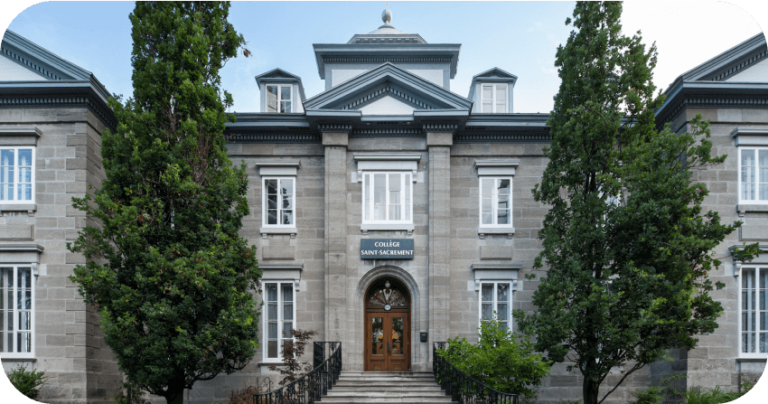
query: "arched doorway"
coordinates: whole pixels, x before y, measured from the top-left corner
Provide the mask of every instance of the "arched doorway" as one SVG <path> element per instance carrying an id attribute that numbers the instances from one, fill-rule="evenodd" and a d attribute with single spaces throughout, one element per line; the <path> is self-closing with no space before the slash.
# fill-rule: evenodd
<path id="1" fill-rule="evenodd" d="M 364 369 L 368 371 L 410 371 L 410 322 L 411 318 L 410 307 L 410 296 L 406 288 L 397 280 L 390 278 L 383 278 L 374 282 L 369 288 L 365 296 L 365 354 Z"/>

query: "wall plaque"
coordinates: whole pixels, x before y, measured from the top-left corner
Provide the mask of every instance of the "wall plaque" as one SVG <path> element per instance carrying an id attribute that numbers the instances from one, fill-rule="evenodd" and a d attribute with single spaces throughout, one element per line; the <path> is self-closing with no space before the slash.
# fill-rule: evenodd
<path id="1" fill-rule="evenodd" d="M 361 259 L 413 259 L 414 249 L 414 239 L 361 239 Z"/>

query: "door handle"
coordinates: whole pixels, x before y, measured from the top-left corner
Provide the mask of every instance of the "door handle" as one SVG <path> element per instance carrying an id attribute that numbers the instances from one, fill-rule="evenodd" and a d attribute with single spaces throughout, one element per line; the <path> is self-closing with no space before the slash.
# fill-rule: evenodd
<path id="1" fill-rule="evenodd" d="M 389 342 L 387 342 L 387 353 L 391 355 L 391 347 Z"/>

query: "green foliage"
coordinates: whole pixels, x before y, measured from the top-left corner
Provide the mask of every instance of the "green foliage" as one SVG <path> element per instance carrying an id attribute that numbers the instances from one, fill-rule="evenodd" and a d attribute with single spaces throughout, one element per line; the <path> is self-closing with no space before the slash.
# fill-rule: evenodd
<path id="1" fill-rule="evenodd" d="M 664 388 L 659 386 L 651 385 L 647 389 L 633 392 L 631 393 L 636 399 L 630 402 L 630 404 L 662 404 L 663 398 L 663 394 Z"/>
<path id="2" fill-rule="evenodd" d="M 117 393 L 113 395 L 113 399 L 116 404 L 149 404 L 151 403 L 143 398 L 143 392 L 140 387 L 132 383 L 128 382 L 121 382 L 120 384 L 121 390 Z"/>
<path id="3" fill-rule="evenodd" d="M 733 392 L 721 390 L 720 386 L 717 386 L 713 389 L 704 389 L 700 387 L 694 387 L 689 389 L 683 393 L 683 404 L 717 404 L 726 403 L 737 399 L 745 394 L 744 392 Z"/>
<path id="4" fill-rule="evenodd" d="M 517 394 L 531 398 L 534 394 L 532 387 L 541 385 L 541 379 L 549 375 L 550 365 L 547 361 L 543 360 L 541 354 L 534 353 L 533 344 L 530 340 L 530 335 L 523 335 L 509 332 L 498 320 L 482 321 L 479 340 L 478 344 L 471 344 L 464 338 L 460 339 L 457 337 L 448 341 L 448 350 L 439 351 L 440 355 L 466 374 L 501 392 Z"/>
<path id="5" fill-rule="evenodd" d="M 129 380 L 147 392 L 165 397 L 169 403 L 181 403 L 183 391 L 199 380 L 208 380 L 220 373 L 229 374 L 243 368 L 253 357 L 257 349 L 258 314 L 252 294 L 260 276 L 253 247 L 237 234 L 248 211 L 246 166 L 233 167 L 227 156 L 223 134 L 226 122 L 234 117 L 224 111 L 233 104 L 231 94 L 221 90 L 220 68 L 244 46 L 244 40 L 227 21 L 229 2 L 137 2 L 131 15 L 133 46 L 132 56 L 134 97 L 123 104 L 114 98 L 109 103 L 119 121 L 115 132 L 107 131 L 102 135 L 102 156 L 106 178 L 101 183 L 101 189 L 73 200 L 73 206 L 87 213 L 87 225 L 69 249 L 85 256 L 87 264 L 77 266 L 71 280 L 78 284 L 81 295 L 99 311 L 105 339 Z"/>
<path id="6" fill-rule="evenodd" d="M 532 299 L 538 310 L 526 319 L 517 312 L 521 325 L 537 333 L 536 349 L 555 362 L 572 361 L 584 376 L 583 399 L 585 404 L 599 403 L 599 386 L 613 367 L 626 366 L 626 370 L 616 387 L 631 373 L 661 358 L 667 348 L 695 348 L 698 334 L 714 332 L 723 307 L 708 294 L 715 288 L 707 274 L 720 266 L 711 251 L 741 224 L 721 224 L 718 212 L 703 212 L 701 205 L 708 193 L 705 183 L 692 183 L 691 171 L 723 163 L 727 156 L 713 157 L 708 125 L 698 117 L 689 122 L 690 133 L 678 134 L 656 128 L 655 111 L 664 103 L 664 95 L 656 95 L 651 75 L 657 59 L 655 44 L 646 50 L 639 35 L 622 36 L 620 18 L 623 5 L 619 2 L 577 2 L 572 23 L 574 28 L 565 46 L 558 47 L 556 61 L 562 81 L 549 122 L 553 141 L 543 154 L 550 160 L 540 183 L 533 190 L 534 199 L 550 207 L 539 235 L 544 246 L 533 267 L 548 269 Z M 741 252 L 744 259 L 757 252 L 756 244 Z"/>
<path id="7" fill-rule="evenodd" d="M 12 385 L 25 396 L 34 400 L 38 397 L 40 387 L 48 380 L 43 371 L 27 370 L 27 367 L 19 365 L 8 374 L 8 377 Z"/>

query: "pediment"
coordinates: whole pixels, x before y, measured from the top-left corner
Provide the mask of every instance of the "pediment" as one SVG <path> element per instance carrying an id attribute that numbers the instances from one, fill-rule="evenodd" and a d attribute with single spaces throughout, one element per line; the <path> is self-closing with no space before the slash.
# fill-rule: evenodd
<path id="1" fill-rule="evenodd" d="M 10 30 L 6 30 L 0 49 L 1 56 L 0 65 L 0 81 L 44 81 L 67 80 L 77 80 L 86 81 L 91 80 L 93 74 L 63 59 L 58 56 Z"/>
<path id="2" fill-rule="evenodd" d="M 385 64 L 362 74 L 312 98 L 305 102 L 305 110 L 360 110 L 363 114 L 390 115 L 412 115 L 415 110 L 447 110 L 468 111 L 472 104 L 470 100 L 446 90 L 432 82 L 389 63 Z"/>
<path id="3" fill-rule="evenodd" d="M 682 80 L 686 82 L 697 81 L 724 81 L 747 82 L 768 82 L 766 74 L 768 70 L 768 50 L 764 34 L 760 33 L 694 68 L 682 75 Z"/>

